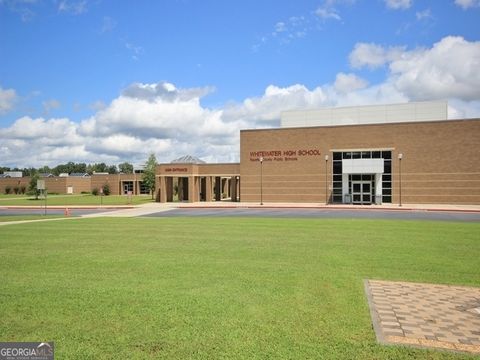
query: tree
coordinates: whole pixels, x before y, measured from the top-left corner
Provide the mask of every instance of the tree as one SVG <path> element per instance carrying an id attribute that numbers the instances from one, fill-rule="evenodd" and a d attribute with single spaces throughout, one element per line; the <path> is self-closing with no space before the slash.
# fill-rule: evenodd
<path id="1" fill-rule="evenodd" d="M 112 165 L 108 166 L 108 173 L 111 174 L 117 174 L 118 172 L 117 166 L 115 165 Z"/>
<path id="2" fill-rule="evenodd" d="M 108 168 L 106 164 L 102 162 L 103 163 L 96 163 L 92 165 L 91 166 L 93 171 L 96 172 L 101 172 L 108 173 Z"/>
<path id="3" fill-rule="evenodd" d="M 35 173 L 31 175 L 31 177 L 29 185 L 29 192 L 34 195 L 35 195 L 35 198 L 37 201 L 40 193 L 40 190 L 37 189 L 37 180 L 39 180 L 39 176 L 38 173 Z"/>
<path id="4" fill-rule="evenodd" d="M 156 157 L 155 157 L 154 153 L 151 153 L 145 165 L 144 171 L 142 176 L 142 180 L 145 187 L 151 192 L 152 198 L 153 200 L 155 188 L 155 174 L 157 163 Z"/>
<path id="5" fill-rule="evenodd" d="M 44 174 L 52 173 L 52 169 L 48 166 L 46 166 L 46 165 L 38 169 L 38 172 L 41 173 L 46 173 Z"/>
<path id="6" fill-rule="evenodd" d="M 104 184 L 102 188 L 103 190 L 103 194 L 106 196 L 110 195 L 110 188 L 108 184 Z"/>
<path id="7" fill-rule="evenodd" d="M 132 174 L 134 169 L 133 165 L 127 162 L 125 162 L 118 165 L 119 171 L 125 174 Z"/>

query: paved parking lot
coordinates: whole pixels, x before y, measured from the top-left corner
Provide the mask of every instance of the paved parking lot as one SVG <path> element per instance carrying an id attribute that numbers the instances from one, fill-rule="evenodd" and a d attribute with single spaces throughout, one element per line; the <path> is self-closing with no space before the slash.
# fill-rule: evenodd
<path id="1" fill-rule="evenodd" d="M 255 208 L 173 208 L 167 211 L 158 212 L 154 212 L 142 216 L 151 217 L 251 217 L 267 217 L 290 218 L 324 218 L 379 219 L 429 220 L 452 221 L 480 221 L 480 213 L 457 212 L 414 210 L 410 211 L 406 210 L 397 211 L 393 210 L 327 209 L 321 208 L 317 209 L 313 208 Z"/>

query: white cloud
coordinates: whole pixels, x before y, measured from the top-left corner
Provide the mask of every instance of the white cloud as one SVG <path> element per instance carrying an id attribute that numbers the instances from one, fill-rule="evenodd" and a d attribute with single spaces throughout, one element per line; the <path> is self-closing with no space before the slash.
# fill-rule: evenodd
<path id="1" fill-rule="evenodd" d="M 92 103 L 88 106 L 89 108 L 90 109 L 97 112 L 98 111 L 105 109 L 106 105 L 103 101 L 99 100 L 96 101 Z"/>
<path id="2" fill-rule="evenodd" d="M 277 33 L 284 32 L 287 30 L 286 26 L 284 22 L 277 22 L 275 26 L 275 31 L 273 32 Z"/>
<path id="3" fill-rule="evenodd" d="M 480 0 L 455 0 L 455 4 L 463 8 L 464 10 L 469 8 L 476 7 L 480 7 Z"/>
<path id="4" fill-rule="evenodd" d="M 138 46 L 130 42 L 126 42 L 125 44 L 125 48 L 131 53 L 131 58 L 136 61 L 139 60 L 141 54 L 143 54 L 144 50 L 141 46 Z"/>
<path id="5" fill-rule="evenodd" d="M 391 80 L 399 90 L 406 94 L 409 98 L 417 100 L 425 100 L 433 98 L 456 98 L 470 101 L 480 99 L 480 56 L 480 42 L 469 42 L 461 37 L 453 37 L 449 36 L 436 43 L 429 49 L 417 49 L 404 52 L 401 57 L 397 58 L 390 63 Z"/>
<path id="6" fill-rule="evenodd" d="M 261 97 L 247 98 L 240 104 L 231 105 L 226 107 L 223 114 L 224 121 L 239 121 L 244 125 L 251 128 L 257 127 L 274 126 L 279 126 L 280 111 L 289 110 L 299 108 L 314 108 L 320 106 L 326 102 L 327 98 L 322 87 L 317 87 L 311 91 L 303 85 L 298 84 L 283 88 L 271 85 L 266 88 L 265 92 Z"/>
<path id="7" fill-rule="evenodd" d="M 85 13 L 87 10 L 87 1 L 85 0 L 81 0 L 77 1 L 73 0 L 63 0 L 59 2 L 58 9 L 59 12 L 63 12 L 68 13 L 74 15 L 79 15 Z"/>
<path id="8" fill-rule="evenodd" d="M 315 13 L 320 19 L 325 20 L 331 19 L 340 21 L 342 19 L 338 10 L 336 6 L 339 5 L 353 5 L 357 0 L 324 0 L 322 4 L 318 7 Z"/>
<path id="9" fill-rule="evenodd" d="M 412 0 L 385 0 L 385 3 L 388 8 L 397 10 L 400 9 L 406 9 L 411 7 L 412 5 Z"/>
<path id="10" fill-rule="evenodd" d="M 432 18 L 431 10 L 430 9 L 426 9 L 422 11 L 417 11 L 416 13 L 416 17 L 418 21 L 430 19 Z"/>
<path id="11" fill-rule="evenodd" d="M 377 68 L 382 66 L 391 61 L 400 58 L 405 49 L 404 47 L 392 47 L 384 48 L 383 46 L 371 43 L 357 43 L 352 51 L 349 56 L 350 65 L 354 68 L 361 68 L 365 66 L 372 68 Z"/>
<path id="12" fill-rule="evenodd" d="M 11 11 L 19 14 L 22 21 L 27 22 L 31 20 L 35 17 L 35 13 L 32 9 L 32 6 L 36 5 L 37 1 L 35 0 L 0 0 L 0 6 L 4 5 Z"/>
<path id="13" fill-rule="evenodd" d="M 16 93 L 14 89 L 4 89 L 0 86 L 0 115 L 9 111 L 13 108 L 15 103 L 18 99 Z"/>
<path id="14" fill-rule="evenodd" d="M 339 73 L 336 77 L 335 84 L 334 82 L 334 87 L 338 92 L 342 93 L 346 93 L 365 88 L 369 83 L 365 80 L 352 73 L 348 74 L 343 73 Z"/>
<path id="15" fill-rule="evenodd" d="M 317 8 L 316 12 L 315 12 L 317 16 L 324 20 L 332 19 L 337 20 L 341 20 L 341 18 L 338 12 L 335 8 L 326 6 L 322 6 L 318 8 Z"/>
<path id="16" fill-rule="evenodd" d="M 46 114 L 53 110 L 57 109 L 61 107 L 61 103 L 57 100 L 55 99 L 52 99 L 42 102 L 42 105 Z"/>

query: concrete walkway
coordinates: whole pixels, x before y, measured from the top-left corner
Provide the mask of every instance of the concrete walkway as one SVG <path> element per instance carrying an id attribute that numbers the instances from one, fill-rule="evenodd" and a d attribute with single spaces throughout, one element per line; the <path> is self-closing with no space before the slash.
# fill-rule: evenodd
<path id="1" fill-rule="evenodd" d="M 373 280 L 366 280 L 365 288 L 372 318 L 373 325 L 378 341 L 385 344 L 394 344 L 411 345 L 419 347 L 431 347 L 449 350 L 464 351 L 480 355 L 480 288 L 404 282 L 397 282 Z"/>
<path id="2" fill-rule="evenodd" d="M 133 217 L 142 216 L 150 214 L 155 213 L 172 210 L 176 208 L 175 204 L 169 203 L 149 203 L 145 204 L 139 205 L 125 209 L 118 209 L 107 212 L 95 213 L 85 215 L 81 216 L 84 218 L 99 217 Z"/>

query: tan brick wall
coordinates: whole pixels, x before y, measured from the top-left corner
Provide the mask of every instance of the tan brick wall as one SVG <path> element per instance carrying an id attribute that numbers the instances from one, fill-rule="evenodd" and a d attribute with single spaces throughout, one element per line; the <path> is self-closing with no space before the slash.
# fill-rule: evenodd
<path id="1" fill-rule="evenodd" d="M 52 177 L 48 178 L 43 178 L 44 181 L 45 179 L 45 186 L 47 190 L 48 193 L 66 194 L 67 191 L 66 186 L 67 181 L 67 177 Z"/>
<path id="2" fill-rule="evenodd" d="M 103 187 L 104 185 L 108 184 L 108 185 L 110 189 L 110 193 L 113 195 L 119 195 L 120 193 L 120 176 L 119 174 L 115 174 L 99 175 L 93 174 L 91 178 L 91 190 L 95 189 L 99 189 Z"/>
<path id="3" fill-rule="evenodd" d="M 0 193 L 3 194 L 5 193 L 5 188 L 9 186 L 11 187 L 11 194 L 14 194 L 13 188 L 16 187 L 26 186 L 26 191 L 28 191 L 28 189 L 30 181 L 30 177 L 23 177 L 21 178 L 0 178 Z"/>
<path id="4" fill-rule="evenodd" d="M 73 187 L 73 194 L 81 194 L 81 192 L 91 192 L 91 177 L 68 177 L 66 181 L 66 185 L 65 192 L 67 192 L 68 187 L 71 186 Z"/>
<path id="5" fill-rule="evenodd" d="M 393 203 L 399 202 L 399 193 L 398 154 L 403 152 L 402 169 L 402 203 L 449 203 L 480 204 L 480 119 L 471 120 L 392 124 L 341 126 L 306 128 L 293 128 L 241 131 L 241 160 L 240 164 L 242 201 L 260 201 L 260 169 L 259 156 L 252 156 L 250 152 L 261 151 L 274 151 L 263 161 L 263 200 L 275 202 L 325 202 L 325 155 L 329 155 L 327 189 L 332 180 L 332 150 L 388 149 L 392 149 Z M 296 151 L 295 160 L 285 160 L 289 157 L 284 152 L 289 150 Z M 309 154 L 299 155 L 301 150 L 314 150 Z"/>

